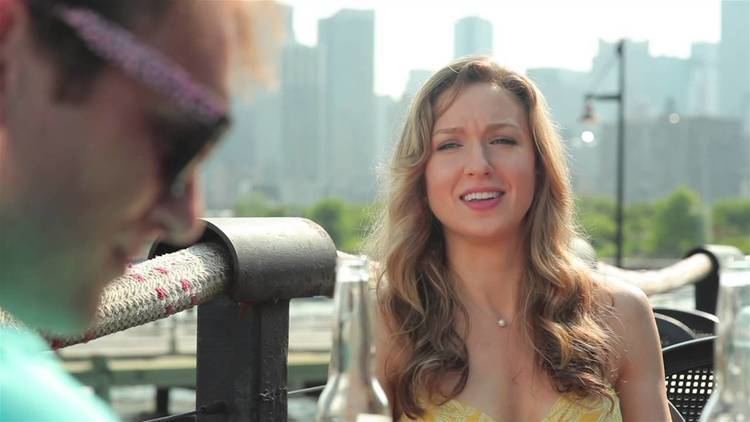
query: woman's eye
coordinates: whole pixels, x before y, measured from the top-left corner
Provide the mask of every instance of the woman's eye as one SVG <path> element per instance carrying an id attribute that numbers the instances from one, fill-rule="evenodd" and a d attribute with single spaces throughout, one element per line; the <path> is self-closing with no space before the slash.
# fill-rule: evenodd
<path id="1" fill-rule="evenodd" d="M 505 137 L 499 137 L 501 138 L 496 138 L 490 141 L 491 144 L 505 144 L 514 145 L 518 143 L 514 140 L 515 139 Z"/>
<path id="2" fill-rule="evenodd" d="M 441 150 L 452 149 L 459 147 L 460 145 L 459 143 L 451 141 L 450 141 L 440 144 L 437 148 L 437 150 Z"/>

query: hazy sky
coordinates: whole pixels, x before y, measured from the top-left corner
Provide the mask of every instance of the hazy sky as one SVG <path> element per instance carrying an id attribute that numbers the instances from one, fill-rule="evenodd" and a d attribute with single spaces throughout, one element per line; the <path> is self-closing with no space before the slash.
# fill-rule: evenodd
<path id="1" fill-rule="evenodd" d="M 453 53 L 453 24 L 459 17 L 477 14 L 493 22 L 495 60 L 520 71 L 530 67 L 561 67 L 587 71 L 596 52 L 598 38 L 613 41 L 624 36 L 634 40 L 649 40 L 652 54 L 687 57 L 693 42 L 717 42 L 720 37 L 720 0 L 460 0 L 456 1 L 424 0 L 281 0 L 294 8 L 294 27 L 298 41 L 310 45 L 317 43 L 317 20 L 333 14 L 341 8 L 375 9 L 375 92 L 398 97 L 403 91 L 409 70 L 421 68 L 434 70 L 449 62 Z"/>

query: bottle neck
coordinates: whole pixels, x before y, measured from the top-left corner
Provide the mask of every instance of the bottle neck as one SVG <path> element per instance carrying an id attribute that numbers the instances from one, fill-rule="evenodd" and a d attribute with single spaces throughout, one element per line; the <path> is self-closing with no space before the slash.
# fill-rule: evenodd
<path id="1" fill-rule="evenodd" d="M 334 328 L 332 353 L 329 371 L 331 375 L 346 373 L 350 376 L 350 383 L 369 383 L 372 377 L 372 332 L 371 315 L 368 300 L 368 285 L 366 280 L 360 281 L 342 281 L 337 283 L 335 295 L 335 308 L 337 321 Z"/>

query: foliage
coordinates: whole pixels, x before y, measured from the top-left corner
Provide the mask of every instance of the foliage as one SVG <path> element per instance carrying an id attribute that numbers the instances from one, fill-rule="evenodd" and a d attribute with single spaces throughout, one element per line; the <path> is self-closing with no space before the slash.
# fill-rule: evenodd
<path id="1" fill-rule="evenodd" d="M 372 222 L 371 206 L 358 204 L 350 204 L 336 198 L 325 198 L 306 208 L 285 204 L 275 203 L 260 194 L 257 193 L 240 198 L 234 206 L 234 215 L 238 217 L 305 217 L 321 225 L 332 239 L 339 250 L 354 253 L 359 252 L 363 240 Z"/>
<path id="2" fill-rule="evenodd" d="M 234 216 L 239 217 L 275 217 L 298 216 L 302 216 L 303 212 L 298 208 L 288 205 L 277 204 L 269 200 L 263 195 L 259 193 L 255 193 L 242 197 L 235 203 L 234 210 Z"/>
<path id="3" fill-rule="evenodd" d="M 696 193 L 684 187 L 680 187 L 667 197 L 656 201 L 654 208 L 654 216 L 650 231 L 649 250 L 652 255 L 662 257 L 679 257 L 687 251 L 705 243 L 703 222 L 700 199 Z"/>
<path id="4" fill-rule="evenodd" d="M 712 224 L 713 242 L 718 244 L 733 245 L 746 252 L 750 252 L 750 198 L 730 198 L 715 202 L 712 212 Z"/>
<path id="5" fill-rule="evenodd" d="M 576 201 L 576 215 L 582 231 L 587 240 L 594 248 L 600 257 L 605 256 L 610 257 L 615 255 L 616 249 L 615 236 L 616 238 L 616 226 L 614 217 L 615 213 L 615 204 L 612 199 L 605 197 L 579 197 Z"/>
<path id="6" fill-rule="evenodd" d="M 624 256 L 638 257 L 647 256 L 652 253 L 648 247 L 650 234 L 653 229 L 653 224 L 655 213 L 655 206 L 651 203 L 637 203 L 625 208 L 624 231 Z M 683 254 L 687 251 L 677 251 L 678 254 Z"/>
<path id="7" fill-rule="evenodd" d="M 750 254 L 750 198 L 725 199 L 714 204 L 711 213 L 710 239 L 706 239 L 702 204 L 697 194 L 685 188 L 679 188 L 667 197 L 650 203 L 630 204 L 624 210 L 624 255 L 630 257 L 678 258 L 692 248 L 709 242 L 735 246 Z M 339 250 L 357 254 L 372 223 L 375 206 L 371 204 L 352 204 L 336 198 L 325 198 L 308 207 L 274 203 L 258 193 L 239 199 L 233 209 L 236 216 L 272 217 L 295 216 L 308 218 L 320 224 L 329 234 Z M 576 199 L 576 215 L 582 233 L 595 249 L 599 258 L 614 257 L 616 250 L 615 202 L 612 198 L 597 196 L 588 197 L 583 196 Z"/>
<path id="8" fill-rule="evenodd" d="M 625 256 L 638 257 L 675 258 L 681 256 L 690 249 L 705 243 L 703 217 L 701 212 L 702 206 L 697 194 L 685 188 L 679 188 L 670 195 L 652 203 L 637 203 L 625 207 L 623 232 Z M 604 197 L 579 197 L 576 202 L 578 220 L 585 234 L 589 236 L 589 240 L 600 258 L 614 256 L 616 251 L 616 242 L 615 204 L 613 199 Z"/>
<path id="9" fill-rule="evenodd" d="M 306 217 L 316 222 L 322 226 L 330 236 L 339 249 L 344 235 L 344 218 L 346 206 L 342 200 L 329 198 L 319 202 L 306 211 Z"/>

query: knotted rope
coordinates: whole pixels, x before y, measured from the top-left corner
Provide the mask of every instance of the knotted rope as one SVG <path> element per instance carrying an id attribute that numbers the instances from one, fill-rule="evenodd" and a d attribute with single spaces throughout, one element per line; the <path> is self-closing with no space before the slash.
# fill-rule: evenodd
<path id="1" fill-rule="evenodd" d="M 157 257 L 129 267 L 124 274 L 105 287 L 94 321 L 83 334 L 71 337 L 46 336 L 52 348 L 56 349 L 84 342 L 160 319 L 193 307 L 211 299 L 223 291 L 230 278 L 230 260 L 225 250 L 220 245 L 208 243 L 195 245 L 177 252 Z M 0 324 L 21 326 L 6 313 L 0 311 Z"/>

